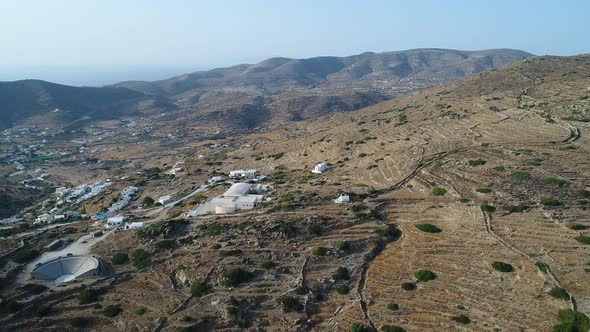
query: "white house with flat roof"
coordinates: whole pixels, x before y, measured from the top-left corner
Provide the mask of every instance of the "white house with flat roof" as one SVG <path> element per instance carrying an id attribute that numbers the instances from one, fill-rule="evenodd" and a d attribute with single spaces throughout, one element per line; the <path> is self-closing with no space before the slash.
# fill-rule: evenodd
<path id="1" fill-rule="evenodd" d="M 229 177 L 234 178 L 254 179 L 258 176 L 257 175 L 258 171 L 255 169 L 251 169 L 249 170 L 237 170 L 231 171 L 230 170 Z"/>
<path id="2" fill-rule="evenodd" d="M 322 162 L 315 165 L 312 171 L 312 173 L 316 174 L 320 174 L 328 170 L 328 164 L 324 162 Z"/>
<path id="3" fill-rule="evenodd" d="M 350 202 L 350 198 L 349 195 L 340 195 L 335 201 L 335 203 L 339 204 L 346 203 Z"/>
<path id="4" fill-rule="evenodd" d="M 170 195 L 166 195 L 158 198 L 158 203 L 161 203 L 159 204 L 164 205 L 170 203 L 172 200 L 172 196 Z"/>
<path id="5" fill-rule="evenodd" d="M 107 223 L 105 225 L 106 228 L 115 228 L 123 225 L 123 224 L 125 220 L 125 216 L 116 216 L 114 217 L 110 217 L 107 219 Z"/>
<path id="6" fill-rule="evenodd" d="M 245 210 L 254 209 L 260 207 L 265 198 L 264 193 L 267 189 L 267 185 L 243 183 L 235 183 L 221 195 L 216 197 L 211 198 L 187 214 L 192 217 L 212 213 L 219 214 L 232 213 L 241 210 Z"/>

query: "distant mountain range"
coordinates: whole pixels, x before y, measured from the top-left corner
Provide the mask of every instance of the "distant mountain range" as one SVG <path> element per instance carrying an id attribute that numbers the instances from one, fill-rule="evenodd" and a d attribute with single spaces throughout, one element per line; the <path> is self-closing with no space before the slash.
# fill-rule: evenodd
<path id="1" fill-rule="evenodd" d="M 440 49 L 418 49 L 406 51 L 377 53 L 369 52 L 347 57 L 319 57 L 304 59 L 272 58 L 255 64 L 246 64 L 197 72 L 154 82 L 130 81 L 100 88 L 72 87 L 33 80 L 0 83 L 0 128 L 5 128 L 23 121 L 34 119 L 36 123 L 66 124 L 84 117 L 95 119 L 116 117 L 121 114 L 161 112 L 176 110 L 185 112 L 185 120 L 225 122 L 230 127 L 236 129 L 253 128 L 277 121 L 291 120 L 295 121 L 339 111 L 351 111 L 413 91 L 426 88 L 528 58 L 533 55 L 523 51 L 507 49 L 475 51 L 463 51 Z M 60 111 L 49 114 L 56 109 Z"/>

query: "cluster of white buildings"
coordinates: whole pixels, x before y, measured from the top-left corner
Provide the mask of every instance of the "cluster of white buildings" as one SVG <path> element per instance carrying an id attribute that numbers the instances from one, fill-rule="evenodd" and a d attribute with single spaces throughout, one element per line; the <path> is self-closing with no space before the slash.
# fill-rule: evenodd
<path id="1" fill-rule="evenodd" d="M 235 183 L 225 192 L 221 195 L 216 197 L 210 198 L 205 202 L 187 214 L 192 217 L 214 213 L 217 214 L 223 214 L 236 212 L 240 210 L 248 210 L 260 207 L 264 201 L 267 185 L 244 183 Z"/>
<path id="2" fill-rule="evenodd" d="M 136 195 L 139 190 L 137 187 L 132 186 L 128 186 L 122 190 L 119 198 L 118 201 L 113 204 L 108 208 L 108 212 L 111 213 L 118 211 L 128 206 L 131 202 L 132 198 Z"/>
<path id="3" fill-rule="evenodd" d="M 60 221 L 61 220 L 67 220 L 81 217 L 81 214 L 77 211 L 66 211 L 62 214 L 58 214 L 48 213 L 39 215 L 35 220 L 34 224 L 47 224 Z"/>
<path id="4" fill-rule="evenodd" d="M 56 205 L 63 205 L 64 203 L 79 204 L 91 198 L 96 196 L 101 193 L 103 189 L 111 185 L 113 183 L 109 181 L 99 181 L 91 185 L 85 184 L 72 188 L 61 187 L 56 189 L 56 193 L 58 200 Z"/>
<path id="5" fill-rule="evenodd" d="M 117 228 L 121 227 L 125 229 L 135 229 L 142 228 L 146 225 L 145 224 L 144 222 L 126 222 L 126 217 L 124 216 L 115 216 L 113 217 L 109 217 L 104 225 L 107 229 Z"/>

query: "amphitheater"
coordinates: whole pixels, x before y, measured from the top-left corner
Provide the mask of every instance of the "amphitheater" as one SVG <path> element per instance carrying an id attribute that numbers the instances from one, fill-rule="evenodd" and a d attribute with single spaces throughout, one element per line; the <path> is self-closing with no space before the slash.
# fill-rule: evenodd
<path id="1" fill-rule="evenodd" d="M 61 257 L 51 260 L 36 267 L 31 273 L 31 278 L 35 280 L 52 281 L 56 283 L 66 283 L 74 280 L 101 276 L 103 266 L 100 260 L 91 256 L 68 256 L 66 257 Z"/>

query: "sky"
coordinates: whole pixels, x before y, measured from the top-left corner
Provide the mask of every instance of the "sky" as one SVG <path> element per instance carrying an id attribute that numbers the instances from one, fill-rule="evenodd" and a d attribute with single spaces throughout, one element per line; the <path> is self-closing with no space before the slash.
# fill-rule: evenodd
<path id="1" fill-rule="evenodd" d="M 337 0 L 210 0 L 0 0 L 0 81 L 35 78 L 76 85 L 101 85 L 126 80 L 147 79 L 162 79 L 183 73 L 243 63 L 253 63 L 274 56 L 301 58 L 325 55 L 345 56 L 370 51 L 376 52 L 423 48 L 445 48 L 467 50 L 498 48 L 515 48 L 539 55 L 571 55 L 590 52 L 590 25 L 588 21 L 590 0 L 503 0 L 485 1 L 463 0 Z"/>

